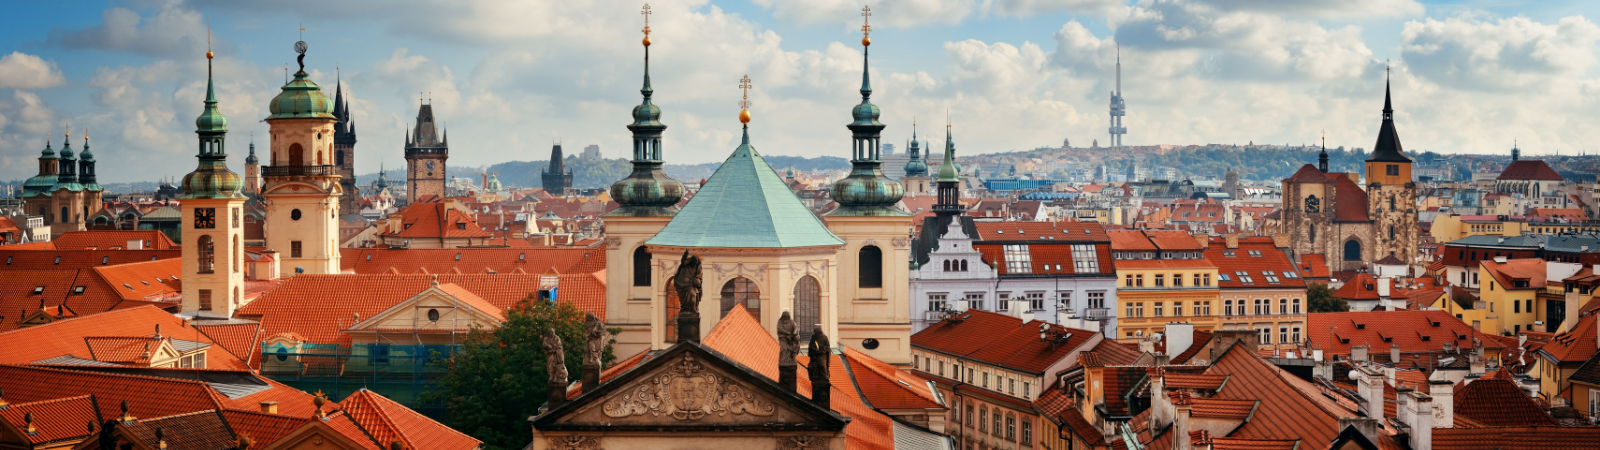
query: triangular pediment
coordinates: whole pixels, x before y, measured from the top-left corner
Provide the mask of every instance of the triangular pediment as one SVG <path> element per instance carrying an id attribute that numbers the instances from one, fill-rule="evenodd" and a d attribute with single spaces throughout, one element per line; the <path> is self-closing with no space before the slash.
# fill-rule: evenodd
<path id="1" fill-rule="evenodd" d="M 498 328 L 503 321 L 499 311 L 479 298 L 463 299 L 458 292 L 454 293 L 445 287 L 433 286 L 373 316 L 355 324 L 348 331 L 366 331 L 393 330 L 399 328 L 421 330 L 467 330 L 474 326 L 486 329 Z"/>
<path id="2" fill-rule="evenodd" d="M 608 430 L 661 430 L 665 429 L 746 431 L 799 430 L 843 430 L 847 420 L 835 412 L 819 407 L 803 396 L 784 390 L 771 380 L 713 350 L 696 343 L 679 343 L 647 361 L 603 383 L 596 390 L 581 395 L 533 419 L 533 428 L 549 431 L 578 431 L 604 427 Z"/>

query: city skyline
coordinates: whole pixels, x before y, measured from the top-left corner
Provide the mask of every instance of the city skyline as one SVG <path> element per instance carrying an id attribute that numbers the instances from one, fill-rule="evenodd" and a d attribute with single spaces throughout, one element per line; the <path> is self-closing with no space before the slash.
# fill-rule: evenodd
<path id="1" fill-rule="evenodd" d="M 1394 101 L 1414 151 L 1489 153 L 1508 151 L 1515 137 L 1526 154 L 1578 153 L 1597 135 L 1564 119 L 1596 112 L 1595 43 L 1600 36 L 1586 4 L 1542 4 L 1533 9 L 1455 2 L 1422 4 L 1410 1 L 1311 2 L 1288 8 L 1245 1 L 1079 1 L 1055 2 L 873 2 L 874 76 L 889 143 L 909 136 L 912 116 L 937 117 L 949 108 L 966 155 L 1106 140 L 1106 106 L 1114 81 L 1117 44 L 1125 61 L 1128 145 L 1177 144 L 1311 143 L 1327 128 L 1331 146 L 1372 147 L 1385 66 L 1394 67 Z M 193 151 L 188 123 L 203 98 L 207 22 L 215 39 L 219 107 L 232 118 L 230 165 L 241 171 L 251 133 L 264 134 L 267 99 L 276 94 L 301 26 L 310 45 L 306 69 L 328 95 L 341 79 L 356 98 L 351 107 L 362 132 L 356 174 L 401 165 L 404 135 L 420 98 L 432 98 L 442 122 L 457 130 L 454 167 L 545 158 L 552 140 L 599 145 L 607 158 L 626 157 L 628 114 L 636 98 L 640 66 L 638 4 L 483 3 L 454 6 L 418 1 L 379 8 L 355 1 L 332 6 L 294 0 L 271 5 L 162 1 L 18 8 L 23 25 L 4 39 L 12 49 L 0 61 L 0 180 L 30 176 L 47 132 L 58 148 L 63 127 L 71 125 L 75 148 L 87 126 L 103 164 L 102 182 L 129 182 L 180 174 Z M 848 114 L 860 70 L 859 3 L 823 2 L 802 9 L 790 1 L 652 3 L 653 79 L 668 132 L 663 136 L 668 164 L 720 162 L 738 142 L 736 77 L 748 72 L 756 84 L 751 131 L 769 155 L 848 156 Z"/>

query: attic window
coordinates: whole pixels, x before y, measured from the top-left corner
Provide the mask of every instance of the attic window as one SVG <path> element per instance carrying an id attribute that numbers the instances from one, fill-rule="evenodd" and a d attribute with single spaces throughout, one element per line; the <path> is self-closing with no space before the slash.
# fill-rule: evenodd
<path id="1" fill-rule="evenodd" d="M 130 290 L 134 290 L 134 288 L 130 285 L 126 283 L 121 284 L 126 288 Z"/>
<path id="2" fill-rule="evenodd" d="M 1437 321 L 1430 321 L 1430 325 L 1433 327 L 1439 327 L 1441 326 L 1441 322 Z"/>
<path id="3" fill-rule="evenodd" d="M 458 222 L 456 225 L 458 230 L 465 230 L 467 225 L 463 222 Z"/>
<path id="4" fill-rule="evenodd" d="M 72 295 L 82 295 L 85 291 L 86 286 L 75 286 L 72 292 Z"/>
<path id="5" fill-rule="evenodd" d="M 1355 325 L 1357 330 L 1365 329 L 1365 324 L 1363 323 L 1356 323 Z"/>
<path id="6" fill-rule="evenodd" d="M 59 265 L 61 261 L 61 256 L 56 256 L 54 260 L 54 264 Z"/>
<path id="7" fill-rule="evenodd" d="M 170 278 L 174 281 L 179 281 L 179 278 L 175 276 L 170 276 Z"/>
<path id="8" fill-rule="evenodd" d="M 996 233 L 999 234 L 1004 234 L 1004 231 L 1002 230 L 996 230 Z"/>
<path id="9" fill-rule="evenodd" d="M 156 255 L 152 255 L 151 260 L 152 261 L 153 261 L 157 260 L 158 256 Z"/>
<path id="10" fill-rule="evenodd" d="M 15 256 L 8 256 L 6 260 L 6 264 L 9 265 L 11 264 L 14 257 Z"/>
<path id="11" fill-rule="evenodd" d="M 1262 257 L 1261 251 L 1257 250 L 1249 250 L 1248 252 L 1249 256 L 1254 257 Z"/>
<path id="12" fill-rule="evenodd" d="M 455 260 L 458 261 L 461 259 L 461 252 L 460 254 L 459 252 L 455 254 Z"/>
<path id="13" fill-rule="evenodd" d="M 140 283 L 146 286 L 149 286 L 149 284 L 147 281 L 141 280 L 140 279 Z"/>
<path id="14" fill-rule="evenodd" d="M 1232 281 L 1227 273 L 1219 273 L 1218 276 L 1219 281 L 1223 281 L 1225 282 Z"/>
<path id="15" fill-rule="evenodd" d="M 1092 234 L 1090 230 L 1086 228 L 1086 229 L 1083 230 L 1084 234 Z"/>
<path id="16" fill-rule="evenodd" d="M 518 261 L 524 261 L 525 259 L 525 253 L 519 253 Z"/>
<path id="17" fill-rule="evenodd" d="M 1294 279 L 1299 278 L 1297 273 L 1292 271 L 1283 271 L 1283 277 L 1287 279 Z"/>
<path id="18" fill-rule="evenodd" d="M 33 291 L 34 296 L 35 295 L 40 295 L 44 292 L 45 286 L 37 286 Z"/>
<path id="19" fill-rule="evenodd" d="M 1423 335 L 1419 338 L 1423 341 L 1428 342 L 1426 341 L 1431 341 L 1431 336 L 1429 335 Z"/>
<path id="20" fill-rule="evenodd" d="M 1224 251 L 1223 252 L 1223 256 L 1231 258 L 1236 256 L 1235 252 L 1231 250 L 1226 250 Z"/>
<path id="21" fill-rule="evenodd" d="M 103 256 L 101 264 L 104 265 L 106 265 L 107 264 L 109 260 L 109 256 Z"/>
<path id="22" fill-rule="evenodd" d="M 1025 230 L 1018 229 L 1017 234 L 1025 234 Z"/>

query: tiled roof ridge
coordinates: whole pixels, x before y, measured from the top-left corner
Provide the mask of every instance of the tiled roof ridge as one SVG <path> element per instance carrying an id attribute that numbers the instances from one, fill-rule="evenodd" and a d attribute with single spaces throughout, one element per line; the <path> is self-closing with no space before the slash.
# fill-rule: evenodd
<path id="1" fill-rule="evenodd" d="M 180 418 L 201 415 L 209 413 L 220 413 L 220 409 L 214 408 L 215 409 L 198 410 L 185 413 L 181 413 L 158 417 L 152 418 L 136 418 L 137 421 L 141 423 Z"/>
<path id="2" fill-rule="evenodd" d="M 376 416 L 381 426 L 386 427 L 385 434 L 392 434 L 408 448 L 415 448 L 413 443 L 393 420 L 385 409 L 369 398 L 376 394 L 364 388 L 362 388 L 345 399 L 343 403 L 348 403 L 359 396 L 362 401 L 355 404 L 364 404 L 369 407 L 377 410 Z M 352 415 L 351 418 L 353 423 L 382 447 L 388 443 L 379 442 L 372 432 Z M 341 408 L 349 413 L 349 406 L 342 406 Z"/>
<path id="3" fill-rule="evenodd" d="M 54 321 L 45 325 L 54 325 L 87 318 L 109 313 L 122 313 L 135 310 L 142 308 L 149 308 L 160 309 L 153 305 L 145 305 L 137 307 L 119 310 L 111 310 L 84 315 L 69 317 Z M 6 331 L 0 331 L 0 336 L 4 336 L 8 334 L 23 332 L 31 328 L 19 328 L 21 327 Z"/>
<path id="4" fill-rule="evenodd" d="M 40 400 L 24 403 L 11 403 L 7 405 L 11 408 L 20 408 L 24 407 L 70 401 L 87 398 L 93 398 L 94 394 L 85 394 L 77 396 L 65 397 L 44 400 Z"/>
<path id="5" fill-rule="evenodd" d="M 291 419 L 303 419 L 308 420 L 312 418 L 311 416 L 298 416 L 282 413 L 265 413 L 255 410 L 232 407 L 223 407 L 218 409 L 219 412 L 224 412 L 245 414 L 264 417 Z M 338 412 L 343 410 L 334 410 Z M 329 412 L 330 415 L 334 412 Z"/>
<path id="6" fill-rule="evenodd" d="M 73 370 L 68 368 L 73 366 L 43 365 L 8 363 L 0 363 L 0 368 L 8 367 L 29 370 L 39 370 L 63 372 L 86 375 L 113 376 L 146 380 L 194 385 L 204 387 L 211 391 L 209 384 L 205 382 L 127 373 L 116 371 L 105 371 Z M 185 368 L 181 370 L 188 371 L 197 369 Z M 226 372 L 244 372 L 235 370 Z"/>

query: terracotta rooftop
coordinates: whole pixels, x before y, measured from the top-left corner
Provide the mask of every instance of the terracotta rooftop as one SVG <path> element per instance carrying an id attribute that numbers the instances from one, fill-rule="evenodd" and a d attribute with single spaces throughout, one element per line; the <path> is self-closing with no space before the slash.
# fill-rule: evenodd
<path id="1" fill-rule="evenodd" d="M 1380 298 L 1377 285 L 1378 281 L 1373 275 L 1366 273 L 1359 273 L 1349 280 L 1337 290 L 1332 293 L 1335 297 L 1347 300 L 1376 300 Z"/>
<path id="2" fill-rule="evenodd" d="M 153 250 L 163 250 L 176 249 L 177 245 L 165 233 L 155 230 L 95 230 L 66 232 L 51 238 L 57 250 L 82 250 L 87 249 L 114 250 L 118 249 L 127 250 L 129 241 L 138 241 L 142 249 Z"/>
<path id="3" fill-rule="evenodd" d="M 933 325 L 911 336 L 912 346 L 1030 373 L 1039 374 L 1099 334 L 1092 331 L 1067 328 L 1049 324 L 1050 328 L 1068 333 L 1069 337 L 1065 343 L 1052 343 L 1039 340 L 1040 325 L 1049 323 L 1036 320 L 1026 322 L 1011 316 L 974 309 Z"/>
<path id="4" fill-rule="evenodd" d="M 1388 354 L 1390 345 L 1399 345 L 1402 353 L 1441 351 L 1446 343 L 1458 349 L 1472 349 L 1474 337 L 1479 339 L 1488 352 L 1497 352 L 1504 348 L 1500 341 L 1480 332 L 1443 310 L 1363 312 L 1313 313 L 1307 315 L 1307 338 L 1316 349 L 1320 349 L 1329 355 L 1349 355 L 1351 346 L 1370 346 L 1369 355 Z"/>
<path id="5" fill-rule="evenodd" d="M 1564 363 L 1576 363 L 1585 361 L 1593 357 L 1597 352 L 1597 332 L 1600 332 L 1600 324 L 1595 323 L 1600 315 L 1590 314 L 1579 319 L 1568 332 L 1557 335 L 1547 344 L 1538 349 L 1537 353 L 1547 358 Z"/>
<path id="6" fill-rule="evenodd" d="M 1317 167 L 1311 164 L 1305 164 L 1300 168 L 1291 176 L 1283 180 L 1284 183 L 1329 183 L 1330 181 Z"/>
<path id="7" fill-rule="evenodd" d="M 152 305 L 135 308 L 88 315 L 0 333 L 0 340 L 9 343 L 0 347 L 0 364 L 27 364 L 46 359 L 69 355 L 80 359 L 93 360 L 97 358 L 86 338 L 105 340 L 128 339 L 142 342 L 151 341 L 159 324 L 164 336 L 209 344 L 214 342 L 181 319 Z M 212 369 L 248 370 L 246 363 L 228 352 L 208 352 L 206 354 L 206 367 Z M 142 352 L 142 344 L 136 350 Z"/>
<path id="8" fill-rule="evenodd" d="M 402 229 L 396 233 L 383 235 L 404 238 L 487 238 L 493 234 L 481 228 L 472 216 L 450 207 L 443 203 L 415 203 L 398 212 L 402 217 Z"/>
<path id="9" fill-rule="evenodd" d="M 596 262 L 602 270 L 605 264 L 605 253 L 603 249 L 574 248 L 470 248 L 448 249 L 411 249 L 367 248 L 343 252 L 342 256 L 353 263 L 352 270 L 359 274 L 397 273 L 402 274 L 432 274 L 457 272 L 466 274 L 499 273 L 503 274 L 520 273 L 533 275 L 574 273 L 592 267 Z"/>
<path id="10" fill-rule="evenodd" d="M 1027 272 L 1013 272 L 1010 264 L 1005 263 L 1004 254 L 1004 244 L 974 244 L 973 248 L 982 254 L 984 261 L 994 266 L 1000 275 L 1038 275 L 1057 276 L 1080 275 L 1105 275 L 1114 276 L 1115 270 L 1108 245 L 1102 243 L 1092 244 L 1096 256 L 1094 270 L 1085 270 L 1081 272 L 1077 269 L 1072 252 L 1073 245 L 1064 242 L 1059 244 L 1047 242 L 1024 245 L 1029 255 L 1028 268 Z"/>
<path id="11" fill-rule="evenodd" d="M 1564 427 L 1546 426 L 1544 427 L 1531 427 L 1435 428 L 1432 433 L 1432 448 L 1436 450 L 1476 450 L 1485 448 L 1485 443 L 1493 443 L 1493 448 L 1500 450 L 1542 450 L 1561 449 L 1600 448 L 1600 427 Z"/>
<path id="12" fill-rule="evenodd" d="M 1284 252 L 1276 246 L 1270 238 L 1254 238 L 1240 239 L 1236 249 L 1227 249 L 1223 239 L 1213 238 L 1211 244 L 1204 252 L 1204 257 L 1217 267 L 1219 273 L 1228 277 L 1218 277 L 1217 286 L 1224 288 L 1302 288 L 1306 285 L 1301 272 Z M 1247 279 L 1239 276 L 1238 271 L 1247 274 Z"/>
<path id="13" fill-rule="evenodd" d="M 157 297 L 181 293 L 182 259 L 173 258 L 153 261 L 148 261 L 93 267 L 94 272 L 123 300 L 144 300 Z"/>
<path id="14" fill-rule="evenodd" d="M 973 240 L 986 241 L 1063 241 L 1079 243 L 1092 242 L 1108 242 L 1109 238 L 1104 228 L 1099 223 L 1066 221 L 1058 222 L 1022 222 L 975 222 L 977 234 Z"/>
<path id="15" fill-rule="evenodd" d="M 0 409 L 0 418 L 7 422 L 17 430 L 27 430 L 26 414 L 32 413 L 32 425 L 37 433 L 20 437 L 34 448 L 47 447 L 53 443 L 73 441 L 90 436 L 85 424 L 92 423 L 98 424 L 103 422 L 94 407 L 94 400 L 90 394 L 71 397 L 67 397 L 23 403 L 10 404 L 8 408 Z"/>
<path id="16" fill-rule="evenodd" d="M 55 268 L 72 268 L 85 269 L 99 266 L 151 261 L 161 259 L 173 259 L 181 257 L 180 250 L 19 250 L 11 246 L 0 246 L 0 270 L 33 270 Z"/>
<path id="17" fill-rule="evenodd" d="M 1506 370 L 1498 370 L 1495 374 L 1457 387 L 1454 392 L 1454 413 L 1481 425 L 1502 427 L 1553 426 L 1558 425 L 1528 394 L 1518 387 Z"/>
<path id="18" fill-rule="evenodd" d="M 224 449 L 237 444 L 237 438 L 219 412 L 214 410 L 205 410 L 155 418 L 141 418 L 131 424 L 121 424 L 142 443 L 150 448 L 159 448 L 155 430 L 159 428 L 163 431 L 161 440 L 171 449 Z"/>
<path id="19" fill-rule="evenodd" d="M 870 406 L 876 409 L 948 409 L 940 401 L 927 380 L 919 377 L 905 370 L 901 370 L 848 347 L 841 347 L 840 359 L 847 363 L 860 395 L 865 398 Z"/>
<path id="20" fill-rule="evenodd" d="M 1542 289 L 1547 285 L 1546 274 L 1546 261 L 1542 259 L 1512 259 L 1503 263 L 1491 260 L 1480 263 L 1484 270 L 1490 274 L 1504 289 L 1513 290 L 1536 289 Z"/>
<path id="21" fill-rule="evenodd" d="M 1508 165 L 1496 179 L 1501 180 L 1528 180 L 1551 181 L 1563 181 L 1563 177 L 1542 160 L 1517 160 Z"/>
<path id="22" fill-rule="evenodd" d="M 120 413 L 119 404 L 125 400 L 129 402 L 131 414 L 142 419 L 223 408 L 256 409 L 261 401 L 278 401 L 281 414 L 310 416 L 314 409 L 308 394 L 272 381 L 242 372 L 210 371 L 219 376 L 239 376 L 266 383 L 266 387 L 231 399 L 205 382 L 177 378 L 130 374 L 135 373 L 161 373 L 173 375 L 180 371 L 191 377 L 195 374 L 192 369 L 149 369 L 125 373 L 119 368 L 96 368 L 102 370 L 79 370 L 0 364 L 0 386 L 9 402 L 20 403 L 91 394 L 95 396 L 102 417 L 117 417 Z"/>
<path id="23" fill-rule="evenodd" d="M 341 409 L 375 441 L 380 443 L 401 442 L 408 449 L 470 450 L 478 448 L 482 442 L 439 423 L 391 400 L 363 388 L 340 402 Z"/>

